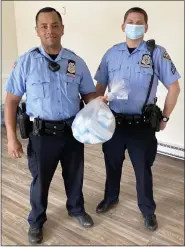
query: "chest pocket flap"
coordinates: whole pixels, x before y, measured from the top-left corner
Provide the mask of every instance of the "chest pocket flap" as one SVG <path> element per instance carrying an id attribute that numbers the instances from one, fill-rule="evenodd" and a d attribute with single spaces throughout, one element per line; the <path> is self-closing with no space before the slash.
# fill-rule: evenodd
<path id="1" fill-rule="evenodd" d="M 110 63 L 108 66 L 108 72 L 110 72 L 110 73 L 114 71 L 122 69 L 121 68 L 121 64 L 117 63 Z"/>
<path id="2" fill-rule="evenodd" d="M 153 74 L 153 70 L 152 67 L 147 68 L 141 67 L 143 66 L 139 66 L 135 68 L 136 77 L 137 85 L 142 87 L 146 89 L 147 88 L 148 88 Z"/>
<path id="3" fill-rule="evenodd" d="M 27 86 L 28 90 L 27 95 L 34 99 L 41 98 L 48 98 L 50 94 L 50 80 L 49 76 L 44 75 L 40 73 L 33 73 L 28 77 L 27 82 Z"/>
<path id="4" fill-rule="evenodd" d="M 121 65 L 120 63 L 116 63 L 115 61 L 115 63 L 111 62 L 112 63 L 108 64 L 108 79 L 110 84 L 112 81 L 117 79 L 120 78 L 121 69 Z"/>
<path id="5" fill-rule="evenodd" d="M 140 73 L 144 75 L 148 75 L 146 74 L 152 75 L 153 74 L 153 70 L 152 67 L 147 68 L 141 67 L 143 66 L 139 66 L 135 68 L 135 72 L 138 73 Z"/>
<path id="6" fill-rule="evenodd" d="M 64 76 L 63 74 L 63 79 L 64 85 L 62 82 L 61 86 L 64 87 L 65 93 L 68 98 L 77 98 L 79 94 L 79 90 L 80 82 L 81 80 L 80 75 L 75 74 L 75 76 L 70 76 L 65 74 Z"/>
<path id="7" fill-rule="evenodd" d="M 75 84 L 75 83 L 80 84 L 80 76 L 76 74 L 73 78 L 73 76 L 65 75 L 64 74 L 63 79 L 65 82 Z"/>

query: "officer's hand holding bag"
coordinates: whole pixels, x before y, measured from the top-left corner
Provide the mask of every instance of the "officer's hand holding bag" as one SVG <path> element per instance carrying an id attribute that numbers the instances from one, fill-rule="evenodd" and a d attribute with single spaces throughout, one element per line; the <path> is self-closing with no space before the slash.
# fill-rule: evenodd
<path id="1" fill-rule="evenodd" d="M 111 88 L 111 92 L 108 93 L 107 96 L 101 96 L 93 100 L 84 107 L 76 116 L 73 122 L 72 127 L 73 135 L 75 139 L 82 143 L 89 144 L 96 144 L 103 143 L 111 139 L 114 133 L 116 124 L 115 123 L 115 118 L 110 109 L 107 105 L 107 102 L 112 100 L 116 97 L 121 97 L 122 94 L 124 94 L 124 88 L 122 83 L 118 82 Z"/>

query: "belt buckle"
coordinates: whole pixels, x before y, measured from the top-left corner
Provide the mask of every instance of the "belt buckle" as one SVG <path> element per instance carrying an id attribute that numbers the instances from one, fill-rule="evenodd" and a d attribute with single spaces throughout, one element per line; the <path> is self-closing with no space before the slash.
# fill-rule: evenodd
<path id="1" fill-rule="evenodd" d="M 65 128 L 66 123 L 63 121 L 58 122 L 50 121 L 45 121 L 45 133 L 46 133 L 50 135 L 59 135 L 63 133 Z"/>
<path id="2" fill-rule="evenodd" d="M 53 135 L 62 135 L 64 132 L 66 124 L 63 120 L 60 124 L 59 122 L 60 126 L 62 123 L 62 128 L 59 128 L 58 130 L 57 125 L 55 125 L 53 126 L 54 132 L 53 130 Z"/>
<path id="3" fill-rule="evenodd" d="M 63 121 L 61 122 L 55 124 L 55 122 L 53 128 L 55 130 L 63 131 L 65 127 L 66 123 Z M 59 124 L 59 128 L 58 126 Z M 63 127 L 60 127 L 61 126 Z"/>

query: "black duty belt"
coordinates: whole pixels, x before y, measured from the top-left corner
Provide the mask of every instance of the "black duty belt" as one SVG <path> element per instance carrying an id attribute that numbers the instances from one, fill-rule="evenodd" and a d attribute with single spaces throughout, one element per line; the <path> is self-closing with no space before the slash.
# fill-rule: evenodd
<path id="1" fill-rule="evenodd" d="M 29 120 L 33 121 L 32 128 L 33 135 L 37 136 L 44 135 L 58 136 L 62 136 L 66 130 L 69 130 L 71 126 L 74 119 L 74 117 L 68 119 L 60 121 L 42 120 L 38 118 L 31 119 Z"/>
<path id="2" fill-rule="evenodd" d="M 112 111 L 113 115 L 115 116 L 116 122 L 117 124 L 122 125 L 122 124 L 125 125 L 131 125 L 148 124 L 149 122 L 147 118 L 146 120 L 146 117 L 142 115 L 138 114 L 133 115 L 127 114 L 115 113 L 117 112 Z"/>

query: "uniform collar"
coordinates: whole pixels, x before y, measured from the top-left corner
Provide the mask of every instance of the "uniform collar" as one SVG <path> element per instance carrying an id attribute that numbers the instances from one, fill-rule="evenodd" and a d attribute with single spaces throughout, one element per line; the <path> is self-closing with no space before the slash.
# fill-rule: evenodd
<path id="1" fill-rule="evenodd" d="M 40 53 L 37 52 L 35 55 L 35 58 L 40 58 L 44 56 L 48 58 L 48 59 L 52 61 L 51 57 L 47 54 L 42 45 L 39 47 Z M 65 50 L 65 48 L 61 48 L 61 49 L 56 59 L 55 58 L 55 62 L 56 62 L 63 58 L 67 58 L 67 59 L 69 58 Z"/>
<path id="2" fill-rule="evenodd" d="M 147 50 L 146 44 L 146 41 L 143 40 L 135 50 L 136 52 L 137 50 L 142 51 L 142 50 L 145 51 Z M 127 43 L 125 42 L 123 43 L 121 43 L 119 49 L 120 50 L 127 50 L 128 51 Z"/>

